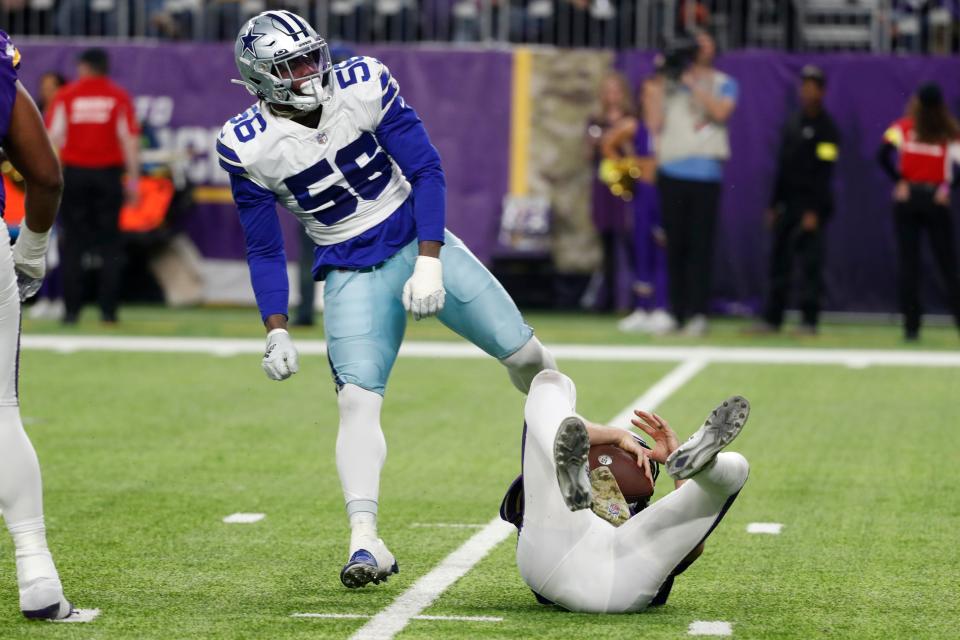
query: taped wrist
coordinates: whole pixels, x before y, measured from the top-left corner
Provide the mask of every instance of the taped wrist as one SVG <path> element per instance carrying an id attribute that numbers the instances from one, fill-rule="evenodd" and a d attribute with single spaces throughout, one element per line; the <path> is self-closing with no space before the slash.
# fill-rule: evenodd
<path id="1" fill-rule="evenodd" d="M 14 253 L 18 258 L 17 262 L 25 262 L 29 264 L 42 264 L 45 258 L 49 241 L 50 231 L 39 233 L 32 231 L 25 222 L 21 224 L 18 237 L 14 247 Z"/>

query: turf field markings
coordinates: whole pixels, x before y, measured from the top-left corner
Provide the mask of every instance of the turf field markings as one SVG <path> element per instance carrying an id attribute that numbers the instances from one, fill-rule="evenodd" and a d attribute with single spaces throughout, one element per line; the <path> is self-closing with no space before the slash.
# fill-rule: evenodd
<path id="1" fill-rule="evenodd" d="M 50 622 L 63 623 L 86 623 L 91 622 L 97 618 L 101 613 L 100 609 L 74 609 L 69 616 L 63 619 L 53 620 Z"/>
<path id="2" fill-rule="evenodd" d="M 481 529 L 487 525 L 482 523 L 477 524 L 461 523 L 420 523 L 416 522 L 410 524 L 410 528 L 443 528 L 466 529 Z"/>
<path id="3" fill-rule="evenodd" d="M 688 630 L 688 635 L 701 636 L 732 636 L 732 624 L 724 621 L 695 621 L 690 623 Z"/>
<path id="4" fill-rule="evenodd" d="M 550 350 L 558 359 L 584 361 L 629 362 L 681 362 L 694 359 L 712 363 L 766 364 L 815 364 L 863 367 L 880 365 L 893 366 L 960 367 L 960 351 L 913 351 L 801 348 L 711 347 L 550 344 Z M 263 339 L 100 336 L 26 335 L 22 339 L 22 348 L 68 353 L 81 351 L 161 353 L 191 353 L 224 355 L 263 354 Z M 473 345 L 464 343 L 413 341 L 402 344 L 400 356 L 411 357 L 485 359 L 489 357 Z M 326 345 L 322 340 L 298 340 L 298 352 L 304 355 L 326 355 Z"/>
<path id="5" fill-rule="evenodd" d="M 229 524 L 250 524 L 258 522 L 264 519 L 266 514 L 262 513 L 250 513 L 238 512 L 229 515 L 223 518 L 223 522 Z"/>
<path id="6" fill-rule="evenodd" d="M 688 382 L 706 367 L 708 361 L 701 359 L 688 359 L 677 366 L 618 414 L 608 423 L 612 426 L 623 428 L 630 428 L 634 409 L 640 408 L 651 412 L 659 405 Z"/>
<path id="7" fill-rule="evenodd" d="M 780 523 L 774 523 L 756 522 L 754 523 L 749 523 L 746 528 L 747 533 L 754 534 L 760 534 L 779 535 L 782 531 L 784 525 Z"/>
<path id="8" fill-rule="evenodd" d="M 479 616 L 449 616 L 427 615 L 412 616 L 411 620 L 444 621 L 481 622 L 503 622 L 503 617 Z M 368 619 L 374 617 L 369 614 L 333 613 L 293 613 L 290 617 L 300 618 L 341 619 Z"/>
<path id="9" fill-rule="evenodd" d="M 515 530 L 514 526 L 495 517 L 461 546 L 399 596 L 385 609 L 379 612 L 354 634 L 350 640 L 390 640 L 407 626 L 410 620 L 415 619 L 458 579 L 467 573 L 495 547 L 510 536 Z M 652 411 L 704 368 L 707 362 L 700 359 L 691 359 L 683 362 L 668 373 L 615 417 L 611 424 L 623 415 L 632 415 L 633 407 L 640 405 Z"/>
<path id="10" fill-rule="evenodd" d="M 514 526 L 503 521 L 497 516 L 488 523 L 461 546 L 450 554 L 437 566 L 419 579 L 387 607 L 374 616 L 352 636 L 350 640 L 389 640 L 406 627 L 410 620 L 418 616 L 458 579 L 470 570 L 494 548 L 516 531 Z"/>

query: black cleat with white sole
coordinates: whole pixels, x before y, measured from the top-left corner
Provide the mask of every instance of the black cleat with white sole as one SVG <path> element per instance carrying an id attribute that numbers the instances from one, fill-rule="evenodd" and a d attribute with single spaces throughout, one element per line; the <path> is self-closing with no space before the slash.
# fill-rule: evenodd
<path id="1" fill-rule="evenodd" d="M 28 619 L 41 620 L 62 620 L 68 618 L 74 611 L 70 602 L 62 597 L 59 601 L 46 607 L 32 610 L 22 610 L 22 614 Z"/>
<path id="2" fill-rule="evenodd" d="M 750 407 L 748 401 L 740 396 L 732 396 L 720 404 L 707 418 L 702 426 L 686 441 L 666 459 L 667 472 L 675 479 L 687 479 L 699 472 L 725 447 L 737 437 L 749 417 Z"/>
<path id="3" fill-rule="evenodd" d="M 592 503 L 592 492 L 588 472 L 589 436 L 583 420 L 575 416 L 564 418 L 559 427 L 554 441 L 554 457 L 558 482 L 562 497 L 568 508 L 573 511 L 590 508 Z"/>

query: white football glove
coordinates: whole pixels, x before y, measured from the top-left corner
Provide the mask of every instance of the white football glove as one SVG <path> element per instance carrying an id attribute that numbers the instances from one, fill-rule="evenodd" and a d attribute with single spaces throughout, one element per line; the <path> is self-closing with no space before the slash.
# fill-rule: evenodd
<path id="1" fill-rule="evenodd" d="M 42 284 L 46 268 L 46 255 L 50 232 L 37 233 L 29 229 L 24 221 L 20 226 L 20 232 L 12 250 L 13 259 L 21 302 L 35 295 Z"/>
<path id="2" fill-rule="evenodd" d="M 266 349 L 262 361 L 262 366 L 268 377 L 273 380 L 282 381 L 299 371 L 298 354 L 286 329 L 277 328 L 270 331 L 267 335 Z"/>
<path id="3" fill-rule="evenodd" d="M 443 309 L 445 300 L 445 293 L 442 276 L 442 264 L 440 259 L 426 256 L 418 256 L 415 265 L 413 274 L 404 285 L 402 297 L 404 308 L 412 313 L 415 320 L 436 315 Z"/>

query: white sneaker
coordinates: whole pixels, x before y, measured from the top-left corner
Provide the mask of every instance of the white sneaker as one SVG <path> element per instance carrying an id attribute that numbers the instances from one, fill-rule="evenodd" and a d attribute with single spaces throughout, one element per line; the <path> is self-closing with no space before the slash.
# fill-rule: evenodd
<path id="1" fill-rule="evenodd" d="M 30 319 L 45 319 L 51 302 L 48 298 L 41 298 L 34 303 L 30 308 L 27 315 Z"/>
<path id="2" fill-rule="evenodd" d="M 633 312 L 619 321 L 617 327 L 619 331 L 629 333 L 643 333 L 647 331 L 648 320 L 649 316 L 645 310 L 638 309 Z"/>
<path id="3" fill-rule="evenodd" d="M 46 319 L 59 321 L 62 320 L 65 314 L 65 305 L 63 299 L 59 298 L 60 299 L 51 300 L 47 308 L 47 312 Z"/>
<path id="4" fill-rule="evenodd" d="M 66 617 L 72 612 L 72 606 L 64 597 L 61 583 L 50 552 L 46 550 L 33 550 L 29 551 L 16 551 L 17 578 L 19 590 L 20 607 L 24 616 L 31 619 L 61 619 Z"/>
<path id="5" fill-rule="evenodd" d="M 683 331 L 683 335 L 690 337 L 702 337 L 706 335 L 708 328 L 706 316 L 699 314 L 690 318 L 685 325 Z"/>
<path id="6" fill-rule="evenodd" d="M 68 617 L 74 609 L 71 604 L 64 596 L 62 586 L 58 578 L 41 578 L 31 582 L 28 586 L 19 590 L 20 607 L 24 616 L 29 619 L 40 619 L 59 620 Z"/>
<path id="7" fill-rule="evenodd" d="M 665 335 L 674 331 L 677 325 L 675 320 L 665 309 L 657 309 L 649 314 L 647 324 L 647 331 L 652 334 L 658 336 Z"/>

